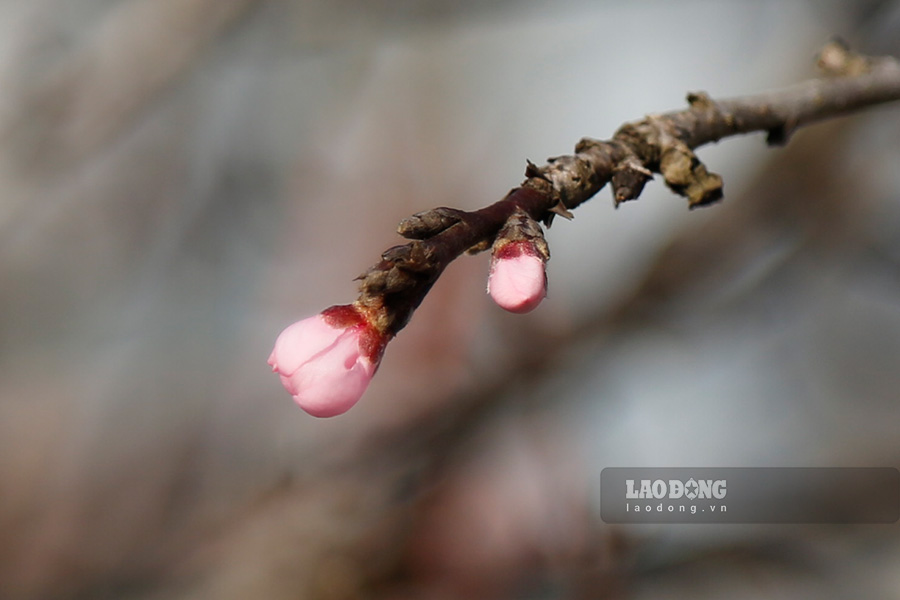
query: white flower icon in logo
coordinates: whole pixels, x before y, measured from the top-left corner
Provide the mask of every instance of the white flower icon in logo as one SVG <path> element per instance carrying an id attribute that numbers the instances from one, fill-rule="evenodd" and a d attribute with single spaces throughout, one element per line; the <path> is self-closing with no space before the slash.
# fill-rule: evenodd
<path id="1" fill-rule="evenodd" d="M 692 478 L 686 482 L 685 487 L 685 496 L 691 500 L 695 499 L 698 495 L 699 487 L 698 483 Z"/>

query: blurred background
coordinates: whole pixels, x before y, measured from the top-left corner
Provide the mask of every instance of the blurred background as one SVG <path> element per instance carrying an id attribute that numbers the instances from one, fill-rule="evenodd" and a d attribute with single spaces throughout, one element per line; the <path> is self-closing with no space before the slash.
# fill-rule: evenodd
<path id="1" fill-rule="evenodd" d="M 683 106 L 686 91 L 704 90 L 717 97 L 756 93 L 813 77 L 816 51 L 835 34 L 863 53 L 900 55 L 900 2 L 887 1 L 658 2 L 375 0 L 10 0 L 0 3 L 0 599 L 327 598 L 899 598 L 900 546 L 897 526 L 610 526 L 599 520 L 598 474 L 607 466 L 900 466 L 900 104 L 803 129 L 783 148 L 766 149 L 762 136 L 730 139 L 699 153 L 726 180 L 724 203 L 694 212 L 656 180 L 638 200 L 613 209 L 608 189 L 548 231 L 550 298 L 525 317 L 504 313 L 484 294 L 488 256 L 463 257 L 448 269 L 405 330 L 393 341 L 364 400 L 345 416 L 317 421 L 295 407 L 265 363 L 275 337 L 290 322 L 356 298 L 354 279 L 394 243 L 400 218 L 438 205 L 478 209 L 522 182 L 525 162 L 570 152 L 580 137 L 607 138 L 624 122 Z"/>

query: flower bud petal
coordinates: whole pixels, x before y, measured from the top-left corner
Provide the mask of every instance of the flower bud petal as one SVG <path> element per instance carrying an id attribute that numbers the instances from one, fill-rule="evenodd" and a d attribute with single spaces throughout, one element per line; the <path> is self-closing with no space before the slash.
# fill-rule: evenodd
<path id="1" fill-rule="evenodd" d="M 320 314 L 295 323 L 284 330 L 278 338 L 268 361 L 274 372 L 278 373 L 284 387 L 303 410 L 316 417 L 331 417 L 346 412 L 360 399 L 377 369 L 386 340 L 351 306 L 342 306 L 329 309 Z"/>
<path id="2" fill-rule="evenodd" d="M 500 252 L 496 252 L 492 260 L 488 286 L 488 291 L 495 302 L 505 310 L 516 313 L 526 313 L 536 308 L 546 296 L 546 281 L 545 260 L 535 252 L 530 250 L 528 242 L 512 242 L 503 247 Z"/>

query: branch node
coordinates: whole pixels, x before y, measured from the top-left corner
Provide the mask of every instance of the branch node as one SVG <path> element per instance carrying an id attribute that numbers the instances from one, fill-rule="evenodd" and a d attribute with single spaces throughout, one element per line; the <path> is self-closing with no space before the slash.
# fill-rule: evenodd
<path id="1" fill-rule="evenodd" d="M 782 124 L 767 131 L 766 143 L 770 146 L 781 146 L 786 145 L 796 128 L 796 123 L 792 120 L 787 120 Z"/>
<path id="2" fill-rule="evenodd" d="M 539 254 L 545 262 L 550 258 L 549 247 L 544 237 L 540 224 L 518 206 L 500 230 L 493 243 L 494 250 L 511 242 L 527 242 L 533 245 L 533 249 Z"/>
<path id="3" fill-rule="evenodd" d="M 594 148 L 602 147 L 603 143 L 600 141 L 593 138 L 585 137 L 579 140 L 575 147 L 575 152 L 580 153 L 588 150 Z"/>
<path id="4" fill-rule="evenodd" d="M 711 204 L 721 199 L 723 195 L 723 183 L 720 176 L 707 170 L 705 166 L 685 144 L 678 142 L 664 150 L 660 162 L 660 171 L 670 189 L 688 199 L 690 209 Z"/>
<path id="5" fill-rule="evenodd" d="M 386 262 L 391 263 L 398 268 L 410 272 L 422 272 L 430 270 L 433 266 L 431 263 L 431 254 L 421 242 L 416 241 L 404 245 L 400 245 L 392 247 L 382 253 L 382 260 Z"/>
<path id="6" fill-rule="evenodd" d="M 421 240 L 431 237 L 443 231 L 462 220 L 465 215 L 464 211 L 445 207 L 440 207 L 417 213 L 401 221 L 398 226 L 397 232 L 402 236 L 408 239 Z"/>
<path id="7" fill-rule="evenodd" d="M 817 61 L 817 66 L 825 75 L 833 77 L 847 77 L 858 76 L 870 72 L 873 66 L 873 59 L 851 51 L 847 43 L 839 38 L 835 38 L 825 45 L 819 54 Z"/>
<path id="8" fill-rule="evenodd" d="M 647 182 L 653 178 L 652 172 L 641 164 L 636 157 L 632 156 L 617 165 L 611 179 L 612 183 L 614 203 L 616 208 L 623 202 L 638 198 Z"/>
<path id="9" fill-rule="evenodd" d="M 696 92 L 691 92 L 687 94 L 687 101 L 691 108 L 702 109 L 710 109 L 715 107 L 715 104 L 711 97 L 704 91 L 698 91 Z"/>

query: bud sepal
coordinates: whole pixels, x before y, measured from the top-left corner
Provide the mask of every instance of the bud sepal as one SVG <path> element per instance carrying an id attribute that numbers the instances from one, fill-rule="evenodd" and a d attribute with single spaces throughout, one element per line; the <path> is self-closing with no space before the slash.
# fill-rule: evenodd
<path id="1" fill-rule="evenodd" d="M 526 313 L 536 308 L 545 297 L 547 288 L 546 263 L 550 256 L 541 226 L 522 210 L 518 208 L 509 218 L 498 234 L 492 247 L 492 256 L 487 291 L 498 305 L 508 311 L 516 313 Z"/>

